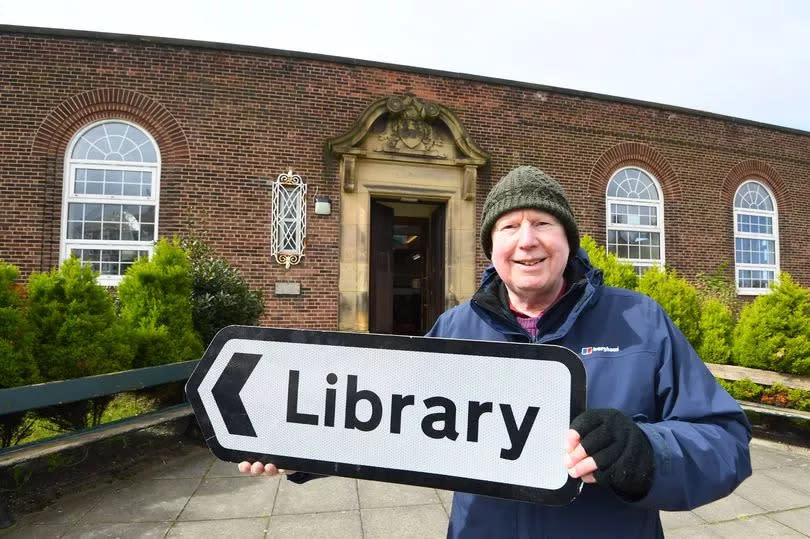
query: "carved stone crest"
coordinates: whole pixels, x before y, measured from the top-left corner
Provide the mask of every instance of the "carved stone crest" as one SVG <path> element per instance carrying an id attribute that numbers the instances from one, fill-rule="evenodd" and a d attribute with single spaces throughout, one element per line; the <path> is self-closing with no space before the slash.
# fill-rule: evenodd
<path id="1" fill-rule="evenodd" d="M 416 152 L 422 154 L 437 154 L 436 148 L 441 146 L 443 142 L 435 137 L 431 124 L 433 120 L 439 117 L 440 111 L 439 107 L 432 103 L 424 103 L 413 96 L 407 95 L 403 97 L 393 96 L 386 101 L 386 107 L 389 112 L 386 132 L 379 137 L 383 144 L 382 151 L 411 153 Z"/>

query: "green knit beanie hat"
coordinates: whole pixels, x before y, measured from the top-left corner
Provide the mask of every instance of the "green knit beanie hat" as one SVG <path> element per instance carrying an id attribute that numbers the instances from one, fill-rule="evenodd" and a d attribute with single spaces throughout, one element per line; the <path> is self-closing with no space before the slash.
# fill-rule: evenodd
<path id="1" fill-rule="evenodd" d="M 580 245 L 578 228 L 562 186 L 553 178 L 537 168 L 530 166 L 520 166 L 507 173 L 489 192 L 483 206 L 480 234 L 482 247 L 487 258 L 491 258 L 492 244 L 492 229 L 496 221 L 503 215 L 517 209 L 535 209 L 549 213 L 558 219 L 564 227 L 568 241 L 571 256 L 575 256 Z"/>

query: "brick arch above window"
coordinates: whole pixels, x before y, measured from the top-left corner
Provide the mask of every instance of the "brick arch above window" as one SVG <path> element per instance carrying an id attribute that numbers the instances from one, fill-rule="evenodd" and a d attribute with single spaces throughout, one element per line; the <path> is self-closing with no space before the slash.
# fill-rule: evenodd
<path id="1" fill-rule="evenodd" d="M 760 181 L 770 188 L 776 200 L 776 205 L 780 213 L 789 214 L 791 210 L 791 199 L 788 195 L 787 187 L 776 170 L 765 162 L 758 160 L 747 160 L 739 163 L 730 170 L 723 183 L 720 195 L 723 207 L 731 207 L 737 190 L 741 184 L 748 180 L 755 180 Z"/>
<path id="2" fill-rule="evenodd" d="M 604 197 L 608 183 L 616 171 L 621 168 L 630 166 L 644 169 L 656 177 L 663 191 L 663 196 L 665 203 L 681 199 L 681 185 L 672 167 L 663 155 L 653 147 L 642 143 L 634 142 L 624 142 L 616 145 L 607 150 L 598 158 L 589 175 L 588 192 L 595 197 Z"/>
<path id="3" fill-rule="evenodd" d="M 131 121 L 143 126 L 155 139 L 160 149 L 163 161 L 174 161 L 187 162 L 190 156 L 188 140 L 183 130 L 175 118 L 162 104 L 143 94 L 126 89 L 114 88 L 102 88 L 76 95 L 64 101 L 51 111 L 39 127 L 34 137 L 31 153 L 60 159 L 70 139 L 84 126 L 97 121 L 115 118 Z"/>

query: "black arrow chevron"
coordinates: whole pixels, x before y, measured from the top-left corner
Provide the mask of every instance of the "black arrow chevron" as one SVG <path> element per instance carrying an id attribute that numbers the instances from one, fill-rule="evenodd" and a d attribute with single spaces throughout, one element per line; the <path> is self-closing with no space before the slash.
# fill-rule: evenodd
<path id="1" fill-rule="evenodd" d="M 239 394 L 261 357 L 261 354 L 234 353 L 217 381 L 212 388 L 213 397 L 222 416 L 229 434 L 257 437 Z"/>

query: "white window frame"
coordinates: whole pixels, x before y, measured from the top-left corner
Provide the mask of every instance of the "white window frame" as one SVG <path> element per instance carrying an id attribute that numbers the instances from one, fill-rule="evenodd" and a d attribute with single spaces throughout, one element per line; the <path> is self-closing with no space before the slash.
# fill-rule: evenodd
<path id="1" fill-rule="evenodd" d="M 663 268 L 666 260 L 665 253 L 664 206 L 663 191 L 656 177 L 647 170 L 638 166 L 626 166 L 618 169 L 612 173 L 606 187 L 605 194 L 605 208 L 606 230 L 605 243 L 607 251 L 610 252 L 609 235 L 610 231 L 621 231 L 657 233 L 660 235 L 659 260 L 635 259 L 620 257 L 615 253 L 620 261 L 630 264 L 637 268 L 647 268 L 655 266 Z M 633 198 L 617 197 L 608 195 L 610 187 L 617 175 L 628 169 L 640 170 L 651 179 L 658 195 L 658 200 L 652 200 Z M 612 215 L 611 204 L 621 204 L 639 206 L 655 207 L 658 225 L 654 226 L 647 225 L 619 224 L 612 224 Z"/>
<path id="2" fill-rule="evenodd" d="M 64 161 L 62 206 L 60 238 L 60 263 L 69 258 L 72 249 L 102 249 L 147 251 L 149 258 L 153 254 L 159 228 L 159 203 L 161 160 L 159 147 L 149 131 L 136 123 L 116 118 L 111 118 L 86 125 L 77 131 L 68 143 Z M 153 239 L 148 241 L 67 239 L 69 203 L 108 203 L 154 206 L 154 228 Z M 103 160 L 73 159 L 72 154 L 82 135 L 100 125 L 113 122 L 126 124 L 141 131 L 148 139 L 156 152 L 156 163 L 150 163 Z M 148 171 L 152 173 L 152 188 L 149 196 L 89 194 L 76 194 L 74 179 L 76 168 L 133 171 Z M 102 275 L 96 280 L 102 286 L 117 286 L 124 277 L 119 275 Z"/>
<path id="3" fill-rule="evenodd" d="M 739 287 L 740 272 L 744 270 L 769 271 L 774 271 L 774 282 L 778 283 L 780 260 L 778 209 L 776 201 L 772 191 L 764 182 L 754 178 L 748 178 L 742 182 L 735 191 L 732 201 L 733 211 L 733 246 L 735 266 L 735 286 L 738 295 L 760 295 L 770 293 L 770 287 L 761 288 Z M 738 263 L 736 253 L 736 242 L 737 238 L 759 240 L 774 240 L 774 264 L 762 264 Z M 755 183 L 767 193 L 770 198 L 774 211 L 737 208 L 736 203 L 737 197 L 741 189 L 749 183 Z M 739 215 L 765 216 L 772 218 L 772 234 L 764 234 L 738 231 L 737 219 Z"/>

